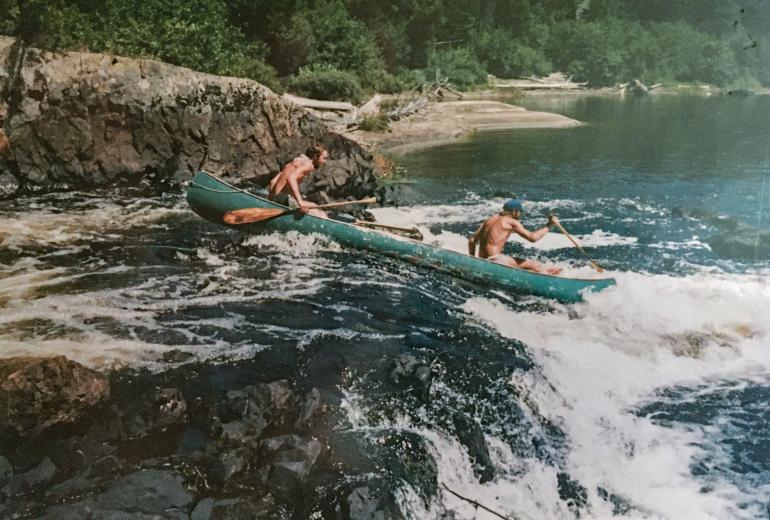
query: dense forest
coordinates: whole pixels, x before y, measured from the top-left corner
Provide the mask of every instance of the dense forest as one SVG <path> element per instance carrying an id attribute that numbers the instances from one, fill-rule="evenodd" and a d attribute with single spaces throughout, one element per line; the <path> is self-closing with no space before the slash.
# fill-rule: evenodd
<path id="1" fill-rule="evenodd" d="M 157 59 L 211 73 L 253 78 L 279 91 L 287 88 L 300 94 L 330 99 L 358 99 L 368 91 L 393 92 L 409 88 L 438 71 L 458 88 L 466 89 L 485 83 L 487 72 L 503 78 L 545 74 L 557 70 L 598 87 L 638 78 L 647 83 L 702 82 L 736 88 L 770 86 L 770 0 L 255 0 L 0 0 L 0 34 L 16 36 L 31 45 L 49 49 L 75 49 Z"/>

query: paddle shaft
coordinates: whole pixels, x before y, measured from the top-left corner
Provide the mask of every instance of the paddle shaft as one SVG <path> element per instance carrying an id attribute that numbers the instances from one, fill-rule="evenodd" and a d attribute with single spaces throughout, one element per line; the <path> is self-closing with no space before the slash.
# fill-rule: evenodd
<path id="1" fill-rule="evenodd" d="M 231 225 L 239 225 L 260 222 L 276 218 L 296 212 L 299 208 L 294 209 L 270 208 L 244 208 L 242 209 L 229 211 L 223 217 L 224 222 Z M 324 209 L 356 204 L 370 204 L 376 202 L 376 197 L 372 197 L 356 201 L 346 201 L 336 202 L 318 206 L 310 209 Z"/>
<path id="2" fill-rule="evenodd" d="M 415 227 L 411 228 L 389 225 L 357 220 L 354 225 L 376 229 L 389 230 L 398 234 L 403 234 L 409 238 L 420 241 L 424 238 L 421 232 Z"/>
<path id="3" fill-rule="evenodd" d="M 369 197 L 369 198 L 353 201 L 347 201 L 335 202 L 317 206 L 312 209 L 324 209 L 337 207 L 349 205 L 362 204 L 371 204 L 376 202 L 376 197 Z M 293 209 L 289 211 L 294 211 Z"/>
<path id="4" fill-rule="evenodd" d="M 603 272 L 605 270 L 591 259 L 588 255 L 578 243 L 566 230 L 559 222 L 555 222 L 556 225 L 560 230 L 572 243 L 586 258 L 595 269 L 599 272 Z"/>
<path id="5" fill-rule="evenodd" d="M 356 225 L 367 227 L 381 227 L 381 228 L 397 230 L 407 232 L 413 232 L 418 231 L 415 227 L 411 228 L 382 224 L 374 222 L 362 221 L 359 220 L 355 221 Z"/>

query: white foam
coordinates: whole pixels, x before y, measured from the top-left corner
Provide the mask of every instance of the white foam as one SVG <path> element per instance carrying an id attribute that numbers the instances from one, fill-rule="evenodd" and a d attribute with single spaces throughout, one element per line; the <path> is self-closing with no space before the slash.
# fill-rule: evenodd
<path id="1" fill-rule="evenodd" d="M 711 251 L 710 245 L 701 241 L 696 235 L 690 239 L 679 242 L 667 241 L 650 244 L 647 247 L 659 249 L 670 250 L 703 249 Z"/>
<path id="2" fill-rule="evenodd" d="M 417 206 L 406 208 L 380 208 L 372 210 L 377 219 L 384 224 L 407 227 L 416 226 L 422 233 L 426 242 L 460 252 L 467 253 L 467 241 L 473 230 L 464 235 L 455 232 L 442 230 L 434 233 L 430 227 L 469 222 L 480 223 L 499 211 L 502 201 L 486 201 L 468 205 Z M 596 229 L 591 234 L 573 235 L 583 247 L 608 247 L 634 245 L 639 239 Z M 551 232 L 537 242 L 532 243 L 514 233 L 509 240 L 519 244 L 528 249 L 546 251 L 575 248 L 565 235 L 555 232 Z M 545 217 L 528 218 L 525 214 L 524 225 L 534 229 L 545 224 Z M 572 207 L 577 205 L 570 201 L 553 201 L 557 206 Z M 570 221 L 585 218 L 585 216 L 578 219 L 563 219 L 566 227 Z M 543 206 L 547 203 L 529 204 Z"/>
<path id="3" fill-rule="evenodd" d="M 588 297 L 588 301 L 573 307 L 580 319 L 565 310 L 554 313 L 516 312 L 497 300 L 482 298 L 469 299 L 463 307 L 470 317 L 496 329 L 503 336 L 524 341 L 531 349 L 543 373 L 514 374 L 510 384 L 525 396 L 565 430 L 569 439 L 568 472 L 589 490 L 590 518 L 605 518 L 607 504 L 597 496 L 597 486 L 622 496 L 650 515 L 632 512 L 630 518 L 643 517 L 685 519 L 753 518 L 770 497 L 766 489 L 761 496 L 750 497 L 743 489 L 717 476 L 710 476 L 711 491 L 702 491 L 703 482 L 690 474 L 689 467 L 702 448 L 705 432 L 690 428 L 657 426 L 648 419 L 638 417 L 631 411 L 653 397 L 655 390 L 678 384 L 702 385 L 709 380 L 767 378 L 770 373 L 770 319 L 766 311 L 770 306 L 770 285 L 756 277 L 701 275 L 683 278 L 630 274 L 618 276 L 618 286 Z M 528 478 L 532 487 L 538 488 L 537 476 Z M 747 501 L 753 505 L 740 510 L 738 504 Z"/>
<path id="4" fill-rule="evenodd" d="M 161 206 L 151 199 L 139 199 L 124 205 L 114 201 L 91 198 L 83 209 L 71 208 L 66 212 L 58 211 L 54 204 L 32 203 L 28 205 L 35 211 L 17 211 L 10 213 L 0 213 L 0 247 L 18 250 L 25 246 L 50 244 L 57 245 L 69 245 L 76 241 L 98 240 L 105 237 L 119 239 L 120 235 L 114 232 L 141 225 L 157 225 L 170 219 L 193 218 L 189 210 L 180 203 L 173 207 Z"/>
<path id="5" fill-rule="evenodd" d="M 295 231 L 277 232 L 267 234 L 251 235 L 243 241 L 242 246 L 258 250 L 264 248 L 268 250 L 289 253 L 296 257 L 305 256 L 315 256 L 318 252 L 325 251 L 331 251 L 338 252 L 343 249 L 339 244 L 328 237 L 318 233 L 312 233 L 306 234 Z"/>
<path id="6" fill-rule="evenodd" d="M 446 204 L 423 206 L 417 205 L 404 208 L 389 207 L 372 209 L 371 211 L 381 223 L 402 226 L 416 225 L 421 228 L 424 226 L 476 222 L 480 223 L 492 215 L 500 212 L 505 199 L 495 198 L 496 199 L 466 201 L 462 204 Z M 529 224 L 533 221 L 543 225 L 547 218 L 544 210 L 562 207 L 573 209 L 581 206 L 577 203 L 572 201 L 553 200 L 545 202 L 525 202 L 525 210 L 523 222 Z"/>
<path id="7" fill-rule="evenodd" d="M 322 236 L 287 233 L 251 237 L 244 242 L 241 251 L 255 256 L 245 258 L 240 254 L 200 247 L 191 255 L 177 254 L 178 261 L 192 264 L 192 272 L 159 274 L 149 265 L 152 276 L 143 275 L 143 269 L 126 266 L 76 273 L 62 267 L 48 268 L 38 259 L 24 256 L 11 265 L 0 265 L 0 352 L 3 356 L 63 354 L 88 366 L 102 368 L 130 365 L 161 369 L 165 366 L 157 363 L 163 352 L 174 348 L 193 353 L 196 359 L 210 359 L 221 356 L 230 359 L 247 356 L 264 347 L 244 340 L 240 345 L 194 335 L 185 325 L 195 326 L 210 325 L 230 330 L 243 324 L 243 316 L 234 315 L 216 320 L 197 320 L 193 322 L 158 320 L 164 314 L 197 307 L 212 308 L 274 299 L 283 300 L 307 297 L 319 291 L 336 276 L 337 265 L 317 255 L 321 251 L 340 251 L 339 245 Z M 92 276 L 107 276 L 135 271 L 131 285 L 112 289 L 62 293 L 57 287 L 71 285 L 81 278 Z M 178 345 L 153 342 L 153 330 L 160 334 L 168 328 L 180 337 Z M 250 277 L 248 268 L 270 269 L 272 275 L 268 279 Z M 149 331 L 138 338 L 133 330 Z M 106 328 L 115 331 L 105 332 L 104 321 L 114 325 Z"/>

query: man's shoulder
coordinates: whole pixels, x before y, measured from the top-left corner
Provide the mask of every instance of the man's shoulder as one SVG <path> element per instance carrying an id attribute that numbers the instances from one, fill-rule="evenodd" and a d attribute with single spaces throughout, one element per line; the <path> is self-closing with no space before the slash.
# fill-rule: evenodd
<path id="1" fill-rule="evenodd" d="M 502 217 L 504 224 L 512 229 L 516 229 L 523 228 L 523 226 L 520 221 L 512 217 L 507 216 L 503 217 Z"/>
<path id="2" fill-rule="evenodd" d="M 311 159 L 307 157 L 307 156 L 303 154 L 294 158 L 291 164 L 295 167 L 299 169 L 308 169 L 306 168 L 314 169 L 314 165 Z"/>

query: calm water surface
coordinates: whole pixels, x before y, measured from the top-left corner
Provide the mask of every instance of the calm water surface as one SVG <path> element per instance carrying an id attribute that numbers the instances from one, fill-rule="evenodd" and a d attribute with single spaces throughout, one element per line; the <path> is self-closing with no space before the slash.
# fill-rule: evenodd
<path id="1" fill-rule="evenodd" d="M 589 124 L 576 129 L 499 132 L 403 157 L 402 206 L 375 210 L 382 222 L 418 225 L 429 241 L 464 251 L 467 236 L 510 195 L 528 195 L 525 225 L 539 226 L 552 211 L 618 281 L 618 286 L 568 306 L 473 285 L 369 253 L 347 250 L 323 237 L 273 234 L 244 238 L 196 218 L 177 194 L 149 199 L 109 194 L 70 193 L 23 199 L 0 205 L 0 351 L 5 355 L 60 353 L 100 369 L 112 365 L 164 369 L 157 361 L 165 350 L 182 349 L 214 364 L 247 357 L 262 349 L 323 350 L 339 353 L 343 374 L 332 365 L 314 375 L 317 384 L 338 396 L 344 425 L 327 440 L 342 460 L 352 444 L 380 462 L 407 518 L 494 518 L 440 489 L 442 484 L 515 518 L 767 518 L 770 493 L 770 187 L 770 97 L 668 98 L 625 100 L 598 98 L 524 100 L 526 107 L 564 113 Z M 398 396 L 385 400 L 372 381 L 371 360 L 404 353 L 429 361 L 436 375 L 428 404 Z M 534 246 L 512 239 L 508 251 L 566 265 L 568 274 L 591 276 L 591 269 L 565 238 L 553 232 Z M 458 412 L 481 426 L 495 470 L 494 479 L 483 483 L 464 446 Z M 371 470 L 355 459 L 342 465 L 350 476 Z"/>

